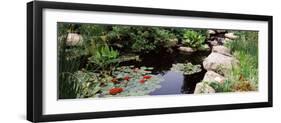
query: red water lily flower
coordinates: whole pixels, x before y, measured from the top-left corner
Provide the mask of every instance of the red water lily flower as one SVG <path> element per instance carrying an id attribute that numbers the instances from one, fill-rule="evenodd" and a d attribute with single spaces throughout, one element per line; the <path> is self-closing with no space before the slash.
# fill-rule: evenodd
<path id="1" fill-rule="evenodd" d="M 125 76 L 124 79 L 125 80 L 129 81 L 130 79 L 130 77 L 129 76 Z"/>
<path id="2" fill-rule="evenodd" d="M 153 76 L 146 75 L 142 77 L 145 79 L 149 79 Z"/>
<path id="3" fill-rule="evenodd" d="M 143 82 L 144 84 L 146 80 L 145 79 L 142 79 L 138 81 L 143 84 Z"/>
<path id="4" fill-rule="evenodd" d="M 109 91 L 110 94 L 112 95 L 116 95 L 117 93 L 121 93 L 123 90 L 123 88 L 115 87 L 116 88 L 111 88 Z"/>

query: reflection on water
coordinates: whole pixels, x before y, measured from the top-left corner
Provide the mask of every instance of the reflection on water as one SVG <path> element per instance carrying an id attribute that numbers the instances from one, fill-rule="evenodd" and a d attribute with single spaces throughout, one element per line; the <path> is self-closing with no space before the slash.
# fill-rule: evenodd
<path id="1" fill-rule="evenodd" d="M 198 73 L 190 75 L 185 75 L 176 72 L 170 71 L 172 64 L 179 63 L 191 62 L 193 64 L 201 64 L 202 66 L 203 59 L 210 53 L 208 52 L 196 52 L 192 54 L 182 54 L 178 52 L 176 52 L 171 54 L 167 53 L 157 54 L 150 54 L 145 56 L 141 56 L 142 60 L 141 62 L 128 62 L 122 65 L 134 65 L 137 67 L 145 66 L 150 67 L 154 67 L 153 73 L 163 78 L 165 80 L 161 82 L 161 88 L 157 89 L 149 94 L 154 95 L 160 95 L 179 94 L 189 94 L 193 93 L 196 85 L 196 83 L 200 82 L 203 78 L 206 72 L 202 67 L 202 71 Z"/>
<path id="2" fill-rule="evenodd" d="M 176 94 L 180 94 L 181 92 L 182 85 L 184 80 L 184 76 L 180 73 L 175 72 L 171 71 L 169 71 L 164 74 L 165 75 L 158 74 L 158 76 L 162 76 L 164 80 L 164 81 L 161 82 L 161 88 L 154 91 L 155 92 L 149 93 L 152 95 L 159 95 Z"/>

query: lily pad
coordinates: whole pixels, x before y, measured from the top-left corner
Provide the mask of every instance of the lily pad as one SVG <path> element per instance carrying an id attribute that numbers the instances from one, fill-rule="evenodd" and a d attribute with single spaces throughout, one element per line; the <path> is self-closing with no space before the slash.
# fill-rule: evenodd
<path id="1" fill-rule="evenodd" d="M 200 72 L 202 71 L 201 66 L 202 65 L 193 65 L 193 64 L 189 62 L 187 63 L 181 63 L 173 64 L 171 70 L 172 71 L 181 73 L 185 75 L 189 75 Z"/>

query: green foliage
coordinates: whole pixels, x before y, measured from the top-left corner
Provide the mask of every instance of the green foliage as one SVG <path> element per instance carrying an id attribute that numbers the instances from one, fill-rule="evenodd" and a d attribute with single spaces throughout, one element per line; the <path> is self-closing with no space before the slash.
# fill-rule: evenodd
<path id="1" fill-rule="evenodd" d="M 157 76 L 153 75 L 152 75 L 150 70 L 154 69 L 150 67 L 145 67 L 137 68 L 133 66 L 123 66 L 116 68 L 116 70 L 109 76 L 105 76 L 99 73 L 95 73 L 88 71 L 78 71 L 73 74 L 73 79 L 76 80 L 78 86 L 77 89 L 76 93 L 75 98 L 83 98 L 96 97 L 129 96 L 133 96 L 148 95 L 148 94 L 156 89 L 160 88 L 160 82 L 163 80 Z M 109 92 L 113 88 L 121 88 L 124 90 L 121 92 L 113 95 Z M 150 77 L 145 79 L 145 76 Z M 140 80 L 144 80 L 141 83 Z"/>
<path id="2" fill-rule="evenodd" d="M 195 31 L 191 30 L 186 30 L 184 34 L 183 33 L 183 37 L 182 44 L 189 47 L 194 48 L 198 48 L 202 47 L 204 42 L 205 42 L 205 38 L 206 38 L 205 36 L 201 35 Z"/>
<path id="3" fill-rule="evenodd" d="M 78 71 L 73 74 L 73 75 L 76 79 L 79 86 L 79 89 L 76 94 L 76 98 L 86 98 L 91 97 L 98 93 L 101 89 L 101 85 L 104 81 L 100 76 L 102 75 L 98 73 L 95 73 L 87 71 Z"/>
<path id="4" fill-rule="evenodd" d="M 193 64 L 189 62 L 187 63 L 181 63 L 173 64 L 171 70 L 177 72 L 183 73 L 185 75 L 190 75 L 196 73 L 201 72 L 202 68 L 201 70 L 201 65 L 193 65 Z"/>
<path id="5" fill-rule="evenodd" d="M 237 51 L 234 54 L 234 56 L 238 58 L 240 62 L 240 74 L 243 75 L 244 78 L 256 84 L 258 84 L 258 64 L 257 61 L 259 60 L 254 57 L 256 56 L 252 57 L 251 55 L 244 53 L 246 52 L 241 52 Z"/>
<path id="6" fill-rule="evenodd" d="M 122 67 L 118 67 L 112 74 L 113 78 L 117 79 L 118 81 L 118 83 L 114 83 L 114 84 L 111 82 L 109 83 L 100 90 L 102 90 L 101 93 L 97 94 L 96 96 L 100 97 L 123 96 L 136 96 L 147 95 L 152 92 L 156 89 L 161 88 L 160 82 L 162 81 L 162 78 L 159 78 L 158 76 L 151 74 L 152 67 L 144 67 L 144 66 L 139 68 L 132 66 L 120 66 Z M 115 95 L 111 95 L 108 90 L 115 87 L 123 88 L 124 91 Z M 130 78 L 127 80 L 123 79 L 126 77 Z M 149 77 L 150 78 L 145 78 L 145 77 Z"/>
<path id="7" fill-rule="evenodd" d="M 58 37 L 59 46 L 58 51 L 59 51 L 58 54 L 59 70 L 58 74 L 59 78 L 59 98 L 62 99 L 76 98 L 76 94 L 78 93 L 79 89 L 79 85 L 77 84 L 77 80 L 73 75 L 73 73 L 79 69 L 80 63 L 80 59 L 71 57 L 69 55 L 66 51 L 67 49 L 65 43 L 66 35 Z"/>
<path id="8" fill-rule="evenodd" d="M 232 81 L 226 80 L 222 83 L 214 82 L 209 83 L 210 86 L 214 89 L 215 89 L 216 92 L 232 92 L 233 91 L 232 87 L 233 89 L 233 85 L 234 83 Z"/>
<path id="9" fill-rule="evenodd" d="M 131 28 L 128 26 L 112 26 L 112 28 L 108 33 L 107 35 L 110 40 L 113 41 L 121 41 L 127 37 L 128 37 L 129 32 L 130 34 Z"/>
<path id="10" fill-rule="evenodd" d="M 151 51 L 155 50 L 156 47 L 157 46 L 152 43 L 154 42 L 151 42 L 143 37 L 139 35 L 132 34 L 133 39 L 132 37 L 132 39 L 133 43 L 131 47 L 132 51 L 135 52 L 149 53 Z"/>
<path id="11" fill-rule="evenodd" d="M 239 31 L 235 33 L 240 37 L 238 39 L 231 41 L 226 44 L 227 47 L 230 48 L 234 57 L 238 59 L 240 63 L 240 66 L 235 67 L 231 70 L 229 75 L 227 76 L 227 80 L 231 82 L 233 86 L 232 87 L 233 91 L 252 91 L 257 90 L 258 84 L 258 33 L 253 31 Z"/>
<path id="12" fill-rule="evenodd" d="M 96 47 L 95 51 L 91 57 L 89 57 L 89 62 L 95 64 L 93 65 L 99 66 L 97 67 L 103 70 L 103 71 L 106 70 L 110 69 L 110 68 L 118 63 L 119 52 L 111 48 L 107 45 L 102 45 L 97 47 Z"/>
<path id="13" fill-rule="evenodd" d="M 176 34 L 171 33 L 171 31 L 170 30 L 160 29 L 162 28 L 157 28 L 155 27 L 153 31 L 155 32 L 151 33 L 150 32 L 151 36 L 153 33 L 154 44 L 158 46 L 160 46 L 167 47 L 167 48 L 175 46 L 178 42 L 178 40 L 175 35 Z"/>
<path id="14" fill-rule="evenodd" d="M 58 31 L 59 29 L 58 33 L 60 33 L 57 35 L 62 35 L 68 33 L 74 32 L 78 32 L 79 30 L 79 25 L 78 24 L 64 23 L 58 23 Z"/>
<path id="15" fill-rule="evenodd" d="M 239 36 L 239 38 L 226 44 L 226 46 L 230 48 L 235 57 L 240 61 L 240 67 L 234 69 L 239 69 L 235 71 L 240 71 L 233 74 L 238 74 L 235 76 L 242 76 L 242 77 L 256 85 L 258 84 L 258 32 L 248 31 L 240 31 L 235 33 Z M 239 77 L 236 77 L 236 81 L 237 79 Z"/>
<path id="16" fill-rule="evenodd" d="M 141 52 L 148 53 L 152 51 L 157 52 L 159 49 L 164 48 L 169 48 L 174 46 L 177 44 L 178 40 L 174 34 L 169 30 L 164 28 L 158 27 L 134 27 L 132 32 L 134 32 L 135 33 L 130 33 L 130 38 L 132 42 L 132 47 L 131 47 L 134 52 Z"/>
<path id="17" fill-rule="evenodd" d="M 227 47 L 231 49 L 233 56 L 239 60 L 240 65 L 232 68 L 225 77 L 226 79 L 223 83 L 211 82 L 209 85 L 214 88 L 217 92 L 226 92 L 247 91 L 256 91 L 258 86 L 258 34 L 257 32 L 249 31 L 239 31 L 235 33 L 240 37 L 237 39 L 229 42 L 225 44 Z"/>
<path id="18" fill-rule="evenodd" d="M 108 30 L 107 32 L 108 28 L 108 27 L 104 25 L 87 24 L 82 24 L 79 29 L 80 33 L 83 37 L 84 42 L 84 46 L 86 47 L 94 43 L 97 44 L 102 44 L 106 43 L 107 39 L 107 35 L 106 37 Z"/>

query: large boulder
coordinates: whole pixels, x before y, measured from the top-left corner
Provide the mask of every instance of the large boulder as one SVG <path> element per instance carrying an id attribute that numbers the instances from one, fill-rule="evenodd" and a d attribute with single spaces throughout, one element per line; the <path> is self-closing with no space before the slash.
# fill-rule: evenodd
<path id="1" fill-rule="evenodd" d="M 206 83 L 202 82 L 198 83 L 197 82 L 194 92 L 194 94 L 209 93 L 215 93 L 215 90 L 210 86 Z"/>
<path id="2" fill-rule="evenodd" d="M 205 82 L 210 82 L 208 83 L 214 82 L 223 83 L 225 79 L 223 76 L 213 71 L 207 71 L 205 74 L 205 75 L 202 81 Z"/>
<path id="3" fill-rule="evenodd" d="M 68 33 L 66 41 L 66 45 L 71 46 L 80 45 L 82 42 L 82 36 L 80 34 L 74 33 Z"/>
<path id="4" fill-rule="evenodd" d="M 217 33 L 213 30 L 207 30 L 207 33 L 210 34 L 215 34 Z"/>
<path id="5" fill-rule="evenodd" d="M 203 67 L 208 71 L 214 71 L 223 75 L 227 74 L 233 67 L 239 65 L 239 61 L 233 57 L 227 56 L 219 53 L 213 52 L 203 61 Z"/>
<path id="6" fill-rule="evenodd" d="M 227 33 L 223 36 L 225 36 L 225 38 L 232 39 L 237 39 L 239 37 L 237 36 L 233 33 Z"/>
<path id="7" fill-rule="evenodd" d="M 177 49 L 181 51 L 181 52 L 188 53 L 192 53 L 196 51 L 196 50 L 190 47 L 184 47 L 182 46 Z"/>
<path id="8" fill-rule="evenodd" d="M 228 56 L 231 56 L 230 51 L 231 50 L 226 47 L 222 45 L 218 45 L 220 46 L 213 46 L 212 52 L 220 53 L 220 54 Z"/>
<path id="9" fill-rule="evenodd" d="M 215 46 L 219 45 L 219 42 L 217 40 L 209 40 L 207 41 L 211 46 Z"/>

